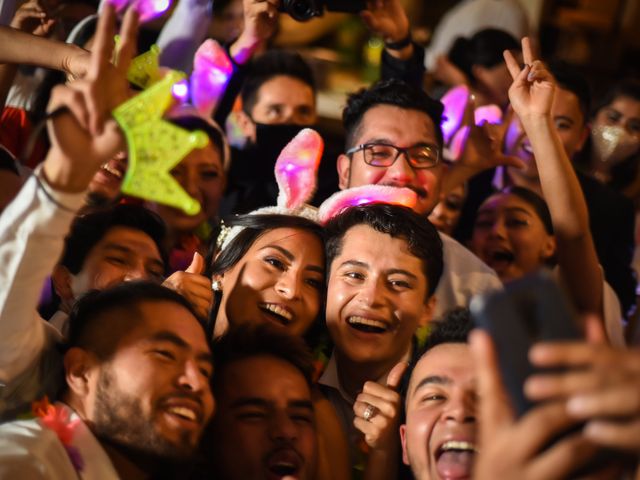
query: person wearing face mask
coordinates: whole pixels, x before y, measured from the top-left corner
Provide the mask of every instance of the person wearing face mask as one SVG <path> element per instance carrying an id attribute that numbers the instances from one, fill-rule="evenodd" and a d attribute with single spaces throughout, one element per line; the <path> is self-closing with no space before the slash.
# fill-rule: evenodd
<path id="1" fill-rule="evenodd" d="M 241 93 L 242 111 L 237 113 L 238 124 L 246 141 L 245 146 L 232 150 L 232 161 L 227 189 L 221 207 L 221 213 L 246 213 L 261 207 L 274 204 L 278 193 L 278 188 L 272 174 L 275 163 L 280 152 L 293 137 L 302 129 L 315 123 L 317 118 L 315 97 L 316 89 L 312 71 L 306 62 L 297 54 L 285 51 L 273 50 L 262 55 L 251 62 Z"/>
<path id="2" fill-rule="evenodd" d="M 638 164 L 640 149 L 640 80 L 628 78 L 620 81 L 609 89 L 595 109 L 592 121 L 590 136 L 585 147 L 576 160 L 576 165 L 587 174 L 633 198 L 638 198 Z"/>

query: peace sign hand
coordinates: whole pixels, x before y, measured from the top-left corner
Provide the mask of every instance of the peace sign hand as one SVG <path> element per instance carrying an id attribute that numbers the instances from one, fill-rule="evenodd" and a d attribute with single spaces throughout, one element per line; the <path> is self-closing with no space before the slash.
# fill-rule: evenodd
<path id="1" fill-rule="evenodd" d="M 512 77 L 513 82 L 509 90 L 509 99 L 514 110 L 521 119 L 534 116 L 549 116 L 556 84 L 555 80 L 544 64 L 539 60 L 534 59 L 530 41 L 528 37 L 523 37 L 522 42 L 522 49 L 525 66 L 522 70 L 517 61 L 509 50 L 503 53 L 506 65 Z"/>

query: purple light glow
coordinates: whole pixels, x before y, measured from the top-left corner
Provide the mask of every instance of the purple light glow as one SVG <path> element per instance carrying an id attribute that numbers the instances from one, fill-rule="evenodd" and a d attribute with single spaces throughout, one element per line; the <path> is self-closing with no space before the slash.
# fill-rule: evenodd
<path id="1" fill-rule="evenodd" d="M 463 119 L 465 108 L 469 98 L 469 89 L 465 85 L 461 85 L 451 89 L 443 96 L 441 100 L 444 106 L 444 110 L 443 115 L 444 119 L 441 123 L 445 144 L 448 144 L 451 138 L 460 127 Z"/>
<path id="2" fill-rule="evenodd" d="M 474 114 L 474 120 L 476 125 L 480 125 L 485 122 L 496 125 L 501 123 L 502 119 L 502 112 L 500 108 L 496 105 L 490 104 L 492 105 L 487 105 L 476 108 Z"/>

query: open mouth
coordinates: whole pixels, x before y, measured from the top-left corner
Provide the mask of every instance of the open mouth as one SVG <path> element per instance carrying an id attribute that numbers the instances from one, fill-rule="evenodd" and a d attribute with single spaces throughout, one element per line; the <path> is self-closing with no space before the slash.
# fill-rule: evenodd
<path id="1" fill-rule="evenodd" d="M 380 320 L 358 316 L 351 316 L 347 318 L 347 322 L 349 325 L 351 327 L 362 332 L 369 333 L 381 334 L 387 332 L 391 327 L 385 322 Z"/>
<path id="2" fill-rule="evenodd" d="M 276 480 L 286 478 L 299 478 L 302 465 L 302 460 L 299 454 L 294 449 L 283 449 L 272 454 L 267 458 L 266 465 L 269 479 Z"/>
<path id="3" fill-rule="evenodd" d="M 472 470 L 474 459 L 477 449 L 473 442 L 451 440 L 445 442 L 437 449 L 435 457 L 437 470 L 440 477 L 448 479 L 460 479 L 471 478 Z"/>
<path id="4" fill-rule="evenodd" d="M 287 325 L 292 322 L 293 318 L 292 312 L 287 308 L 277 304 L 267 303 L 263 303 L 258 305 L 259 309 L 267 315 L 278 323 L 283 325 Z"/>

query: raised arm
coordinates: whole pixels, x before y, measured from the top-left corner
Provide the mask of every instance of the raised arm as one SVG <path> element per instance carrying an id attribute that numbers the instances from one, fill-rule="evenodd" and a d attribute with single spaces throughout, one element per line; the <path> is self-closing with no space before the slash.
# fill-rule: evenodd
<path id="1" fill-rule="evenodd" d="M 37 315 L 36 306 L 44 279 L 50 274 L 63 246 L 63 239 L 76 212 L 83 204 L 84 193 L 91 179 L 100 166 L 122 148 L 122 135 L 110 115 L 111 110 L 125 99 L 128 94 L 126 72 L 135 48 L 137 16 L 133 11 L 128 12 L 123 23 L 119 66 L 115 67 L 109 63 L 113 46 L 115 15 L 112 7 L 107 7 L 100 19 L 86 79 L 53 89 L 48 112 L 60 111 L 48 124 L 52 146 L 42 166 L 25 185 L 19 194 L 0 216 L 0 256 L 3 266 L 0 272 L 0 381 L 7 384 L 32 364 L 40 355 L 45 344 L 44 324 Z"/>
<path id="2" fill-rule="evenodd" d="M 509 96 L 513 109 L 520 119 L 533 148 L 543 193 L 550 211 L 557 244 L 557 257 L 562 278 L 578 311 L 584 313 L 602 314 L 603 304 L 603 276 L 590 232 L 587 207 L 579 182 L 554 126 L 551 110 L 556 84 L 555 80 L 542 62 L 534 58 L 529 39 L 524 37 L 522 43 L 525 66 L 522 70 L 510 51 L 503 54 L 514 84 L 509 88 Z"/>

